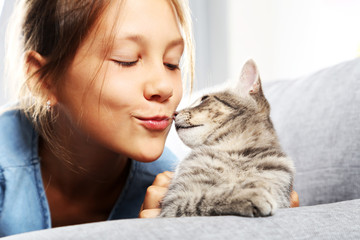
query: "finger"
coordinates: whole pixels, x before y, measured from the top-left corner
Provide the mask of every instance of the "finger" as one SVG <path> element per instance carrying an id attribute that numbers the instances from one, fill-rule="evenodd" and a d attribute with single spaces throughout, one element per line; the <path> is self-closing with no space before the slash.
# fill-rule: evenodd
<path id="1" fill-rule="evenodd" d="M 168 188 L 168 187 L 173 176 L 173 172 L 166 171 L 166 172 L 161 173 L 157 175 L 153 183 L 153 185 L 160 186 L 160 187 L 164 187 Z"/>
<path id="2" fill-rule="evenodd" d="M 163 187 L 162 187 L 151 185 L 153 186 L 148 187 L 143 204 L 143 209 L 150 209 L 159 208 L 160 206 L 160 201 L 162 200 L 166 193 L 168 189 L 169 188 Z"/>
<path id="3" fill-rule="evenodd" d="M 174 174 L 174 172 L 168 171 L 164 171 L 166 172 L 162 172 L 169 177 L 171 180 L 173 178 Z"/>
<path id="4" fill-rule="evenodd" d="M 139 215 L 139 218 L 157 218 L 155 217 L 159 216 L 161 210 L 159 209 L 147 209 L 142 211 L 141 211 Z"/>
<path id="5" fill-rule="evenodd" d="M 299 207 L 299 197 L 297 193 L 298 192 L 292 191 L 290 195 L 290 207 Z"/>

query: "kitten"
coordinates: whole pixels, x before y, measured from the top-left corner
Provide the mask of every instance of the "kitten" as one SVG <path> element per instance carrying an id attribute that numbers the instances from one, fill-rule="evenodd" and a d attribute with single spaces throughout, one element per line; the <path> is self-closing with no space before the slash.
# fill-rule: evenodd
<path id="1" fill-rule="evenodd" d="M 233 89 L 203 96 L 192 106 L 179 112 L 175 118 L 175 125 L 179 136 L 184 143 L 192 149 L 191 153 L 178 165 L 168 191 L 161 204 L 161 217 L 232 215 L 255 217 L 273 215 L 277 208 L 289 207 L 294 174 L 294 166 L 292 161 L 282 150 L 270 118 L 270 107 L 263 93 L 257 67 L 253 61 L 249 60 L 244 66 L 237 86 Z"/>

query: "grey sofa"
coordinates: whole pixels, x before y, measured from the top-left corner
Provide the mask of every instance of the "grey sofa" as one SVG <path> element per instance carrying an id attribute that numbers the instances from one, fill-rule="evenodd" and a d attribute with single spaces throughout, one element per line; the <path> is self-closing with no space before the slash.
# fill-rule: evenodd
<path id="1" fill-rule="evenodd" d="M 274 216 L 263 218 L 249 218 L 230 216 L 163 219 L 143 219 L 121 220 L 88 224 L 46 230 L 11 236 L 3 239 L 160 239 L 360 239 L 360 58 L 336 65 L 307 76 L 298 79 L 268 83 L 264 85 L 265 94 L 269 100 L 272 107 L 272 118 L 283 146 L 288 154 L 294 159 L 297 170 L 294 187 L 300 197 L 300 207 L 291 209 L 280 209 Z"/>

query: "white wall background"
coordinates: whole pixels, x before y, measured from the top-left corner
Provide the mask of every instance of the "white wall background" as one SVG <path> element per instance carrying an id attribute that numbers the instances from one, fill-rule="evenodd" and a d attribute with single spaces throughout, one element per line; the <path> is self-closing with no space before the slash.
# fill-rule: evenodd
<path id="1" fill-rule="evenodd" d="M 12 9 L 13 2 L 15 2 L 15 0 L 4 0 L 0 0 L 0 105 L 1 105 L 6 102 L 7 96 L 5 95 L 4 84 L 4 79 L 3 81 L 4 75 L 4 59 L 5 49 L 4 38 L 5 34 L 6 26 L 8 22 L 8 18 Z"/>
<path id="2" fill-rule="evenodd" d="M 229 78 L 237 78 L 243 63 L 249 58 L 253 58 L 258 64 L 263 81 L 297 77 L 360 55 L 360 0 L 189 0 L 193 13 L 197 59 L 197 78 L 194 89 L 202 89 L 224 81 Z M 7 20 L 15 0 L 0 0 L 0 105 L 6 101 L 3 89 L 3 75 L 4 37 Z"/>
<path id="3" fill-rule="evenodd" d="M 190 0 L 194 18 L 195 35 L 197 46 L 197 88 L 208 87 L 215 83 L 219 83 L 229 78 L 237 78 L 242 65 L 247 59 L 252 58 L 256 61 L 259 67 L 263 81 L 295 78 L 337 63 L 360 56 L 360 0 Z M 201 35 L 205 28 L 207 35 Z"/>
<path id="4" fill-rule="evenodd" d="M 253 58 L 258 62 L 263 79 L 270 80 L 282 78 L 295 77 L 315 71 L 319 69 L 360 55 L 360 0 L 354 0 L 229 0 L 227 17 L 229 24 L 228 40 L 229 58 L 228 77 L 238 74 L 239 65 L 249 57 Z"/>
<path id="5" fill-rule="evenodd" d="M 0 12 L 1 14 L 2 10 L 4 4 L 4 0 L 0 0 Z"/>
<path id="6" fill-rule="evenodd" d="M 3 81 L 4 75 L 4 62 L 5 46 L 4 41 L 5 31 L 7 23 L 7 16 L 4 5 L 5 1 L 6 0 L 0 0 L 0 105 L 2 105 L 6 100 L 7 99 L 5 95 L 4 86 L 4 79 Z"/>
<path id="7" fill-rule="evenodd" d="M 227 72 L 228 58 L 229 50 L 227 42 L 228 37 L 228 19 L 226 18 L 228 9 L 228 0 L 189 0 L 192 11 L 193 19 L 195 43 L 196 45 L 196 73 L 197 81 L 194 82 L 194 89 L 201 89 L 216 84 L 226 76 Z"/>

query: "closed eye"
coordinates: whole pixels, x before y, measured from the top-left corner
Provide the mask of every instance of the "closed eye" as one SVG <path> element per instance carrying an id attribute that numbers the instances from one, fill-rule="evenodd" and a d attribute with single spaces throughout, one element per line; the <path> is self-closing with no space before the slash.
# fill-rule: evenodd
<path id="1" fill-rule="evenodd" d="M 170 70 L 174 71 L 175 70 L 179 70 L 180 68 L 178 64 L 176 64 L 164 63 L 165 66 Z"/>
<path id="2" fill-rule="evenodd" d="M 129 67 L 133 66 L 137 64 L 139 60 L 127 62 L 128 61 L 120 61 L 114 60 L 112 61 L 119 65 L 125 67 Z"/>
<path id="3" fill-rule="evenodd" d="M 204 95 L 201 99 L 201 101 L 203 101 L 209 98 L 209 96 L 208 95 Z"/>
<path id="4" fill-rule="evenodd" d="M 231 108 L 237 110 L 237 108 L 233 106 L 229 103 L 215 96 L 214 98 L 218 101 Z"/>

